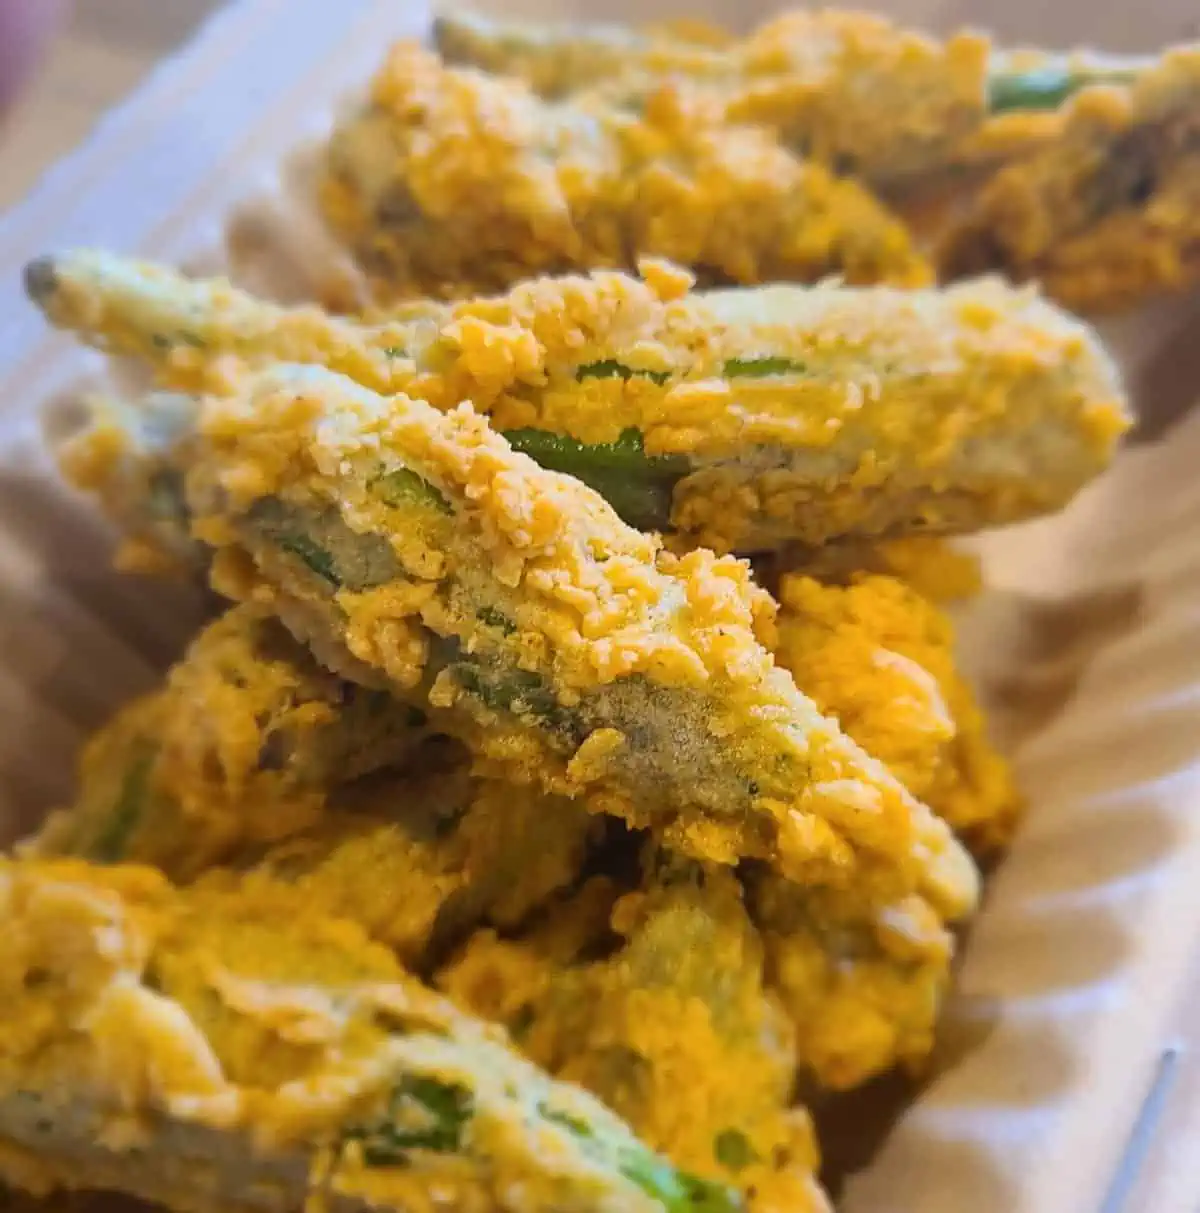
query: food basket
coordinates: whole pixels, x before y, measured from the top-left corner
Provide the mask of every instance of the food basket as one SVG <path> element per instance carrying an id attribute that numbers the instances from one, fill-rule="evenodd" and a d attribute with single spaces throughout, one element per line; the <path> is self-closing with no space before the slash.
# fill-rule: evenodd
<path id="1" fill-rule="evenodd" d="M 961 622 L 965 659 L 1008 742 L 1032 805 L 1012 852 L 991 881 L 943 1027 L 936 1075 L 846 1182 L 840 1206 L 847 1213 L 1161 1213 L 1200 1207 L 1200 858 L 1200 415 L 1128 448 L 1114 469 L 1058 517 L 982 538 L 988 589 Z M 115 575 L 110 566 L 113 536 L 56 477 L 42 440 L 42 416 L 102 364 L 47 328 L 21 295 L 21 267 L 37 253 L 72 245 L 101 246 L 206 268 L 221 267 L 232 229 L 242 277 L 281 296 L 303 294 L 328 268 L 297 190 L 304 177 L 304 150 L 325 132 L 344 97 L 364 83 L 390 38 L 424 35 L 431 15 L 414 0 L 242 0 L 221 12 L 0 223 L 0 830 L 9 841 L 69 795 L 78 744 L 117 704 L 152 683 L 209 605 L 192 588 Z M 1165 303 L 1107 328 L 1140 405 L 1152 423 L 1199 396 L 1200 299 Z M 1004 8 L 991 23 L 1010 38 L 1067 37 L 1150 46 L 1188 33 L 1181 4 L 1141 6 L 1136 38 L 1079 6 Z M 625 19 L 684 13 L 748 23 L 761 12 L 712 0 L 647 7 L 622 1 L 587 15 Z M 888 7 L 899 18 L 936 24 L 989 20 L 989 12 L 909 0 Z M 530 15 L 579 16 L 582 0 L 524 8 Z"/>

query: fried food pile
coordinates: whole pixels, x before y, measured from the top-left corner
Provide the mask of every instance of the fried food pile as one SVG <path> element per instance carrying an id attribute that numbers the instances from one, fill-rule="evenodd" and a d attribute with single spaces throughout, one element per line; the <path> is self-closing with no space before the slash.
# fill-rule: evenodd
<path id="1" fill-rule="evenodd" d="M 740 41 L 697 26 L 553 31 L 442 19 L 434 52 L 400 45 L 329 143 L 320 189 L 329 223 L 363 265 L 372 300 L 353 314 L 274 303 L 228 283 L 93 249 L 55 252 L 28 265 L 26 291 L 52 324 L 153 380 L 143 394 L 90 394 L 54 441 L 62 472 L 120 531 L 123 568 L 201 580 L 224 602 L 156 689 L 126 705 L 85 746 L 76 795 L 0 865 L 7 933 L 0 947 L 0 1180 L 27 1193 L 113 1191 L 180 1210 L 411 1209 L 519 1213 L 815 1213 L 827 1210 L 812 1108 L 889 1071 L 927 1068 L 962 926 L 1021 817 L 1022 797 L 957 661 L 949 603 L 978 589 L 980 570 L 956 537 L 1059 510 L 1110 463 L 1131 417 L 1117 370 L 1091 328 L 1031 287 L 991 275 L 940 286 L 899 215 L 917 180 L 991 173 L 978 212 L 999 213 L 1014 180 L 1074 190 L 1079 114 L 1118 89 L 1143 100 L 1166 66 L 998 52 L 976 34 L 936 42 L 853 13 L 791 14 Z M 963 234 L 954 257 L 1062 284 L 1050 258 L 988 256 Z"/>
<path id="2" fill-rule="evenodd" d="M 850 283 L 911 285 L 996 270 L 1015 280 L 1037 280 L 1059 301 L 1082 311 L 1114 311 L 1197 281 L 1194 221 L 1200 167 L 1200 47 L 1172 47 L 1157 58 L 1002 49 L 977 31 L 963 30 L 940 41 L 872 14 L 823 8 L 775 16 L 742 39 L 675 27 L 529 26 L 454 13 L 435 23 L 436 54 L 412 44 L 395 47 L 360 106 L 334 131 L 324 158 L 319 200 L 330 229 L 358 259 L 376 301 L 499 290 L 526 276 L 598 268 L 632 269 L 641 256 L 662 256 L 688 266 L 704 285 L 815 281 L 833 274 Z"/>

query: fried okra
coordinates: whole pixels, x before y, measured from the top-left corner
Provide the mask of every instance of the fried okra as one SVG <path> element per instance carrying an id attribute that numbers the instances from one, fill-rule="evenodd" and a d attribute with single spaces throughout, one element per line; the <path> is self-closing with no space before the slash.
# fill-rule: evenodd
<path id="1" fill-rule="evenodd" d="M 888 892 L 926 886 L 955 913 L 970 907 L 977 876 L 942 824 L 813 708 L 763 646 L 775 606 L 750 583 L 746 565 L 702 551 L 672 558 L 651 538 L 625 527 L 602 499 L 574 479 L 542 469 L 514 450 L 468 407 L 443 413 L 402 396 L 383 397 L 320 368 L 280 368 L 254 376 L 230 396 L 208 399 L 177 453 L 196 535 L 218 550 L 215 583 L 232 597 L 263 602 L 344 673 L 431 709 L 431 720 L 509 776 L 555 793 L 585 796 L 592 807 L 662 831 L 671 845 L 723 863 L 758 854 L 790 874 L 838 883 L 854 879 Z"/>
<path id="2" fill-rule="evenodd" d="M 585 1092 L 551 1079 L 509 1049 L 504 1039 L 424 987 L 354 923 L 328 916 L 286 885 L 175 889 L 149 867 L 0 861 L 0 899 L 6 927 L 0 950 L 0 988 L 6 1019 L 0 1045 L 0 1175 L 8 1185 L 44 1195 L 61 1188 L 114 1191 L 186 1209 L 240 1208 L 288 1213 L 298 1208 L 503 1210 L 512 1213 L 731 1213 L 744 1204 L 732 1189 L 682 1172 L 641 1144 L 624 1123 Z"/>
<path id="3" fill-rule="evenodd" d="M 1178 290 L 1195 282 L 1200 271 L 1200 53 L 1198 46 L 1172 50 L 1128 87 L 1088 88 L 1064 109 L 1061 135 L 1030 156 L 1006 166 L 989 181 L 945 240 L 939 258 L 950 275 L 997 269 L 1018 280 L 1035 279 L 1066 305 L 1085 311 L 1109 311 L 1138 302 L 1157 292 Z"/>
<path id="4" fill-rule="evenodd" d="M 164 687 L 130 703 L 84 748 L 78 798 L 70 810 L 53 816 L 43 830 L 41 847 L 105 863 L 131 859 L 161 866 L 176 880 L 186 880 L 240 850 L 279 841 L 315 824 L 323 815 L 329 786 L 385 767 L 402 765 L 428 735 L 424 713 L 379 691 L 364 689 L 329 674 L 262 606 L 238 606 L 205 628 L 171 671 Z"/>
<path id="5" fill-rule="evenodd" d="M 328 147 L 318 199 L 331 231 L 346 245 L 365 273 L 376 302 L 426 295 L 462 295 L 503 288 L 534 275 L 600 268 L 632 268 L 640 256 L 670 257 L 712 283 L 811 282 L 835 274 L 853 283 L 924 284 L 932 277 L 902 223 L 861 186 L 791 154 L 767 132 L 724 121 L 670 88 L 648 97 L 636 113 L 627 108 L 541 101 L 521 82 L 449 67 L 416 43 L 395 46 L 372 85 L 368 102 L 335 130 Z"/>
<path id="6" fill-rule="evenodd" d="M 576 802 L 471 776 L 467 755 L 444 738 L 431 738 L 419 709 L 329 675 L 262 607 L 239 605 L 205 629 L 169 675 L 166 686 L 125 708 L 85 749 L 76 801 L 53 816 L 22 853 L 153 865 L 175 882 L 191 882 L 218 867 L 292 885 L 332 915 L 355 919 L 412 965 L 482 921 L 510 928 L 557 890 L 576 880 L 599 822 Z"/>
<path id="7" fill-rule="evenodd" d="M 794 151 L 860 177 L 886 192 L 901 190 L 924 178 L 945 176 L 959 166 L 1003 157 L 1052 140 L 1058 129 L 1056 110 L 1071 94 L 1095 82 L 1136 79 L 1148 61 L 1076 52 L 1059 55 L 997 51 L 985 36 L 966 29 L 939 41 L 872 13 L 828 9 L 790 11 L 766 21 L 745 38 L 712 48 L 656 31 L 645 34 L 610 26 L 537 26 L 495 21 L 472 15 L 444 15 L 435 26 L 436 44 L 449 62 L 522 78 L 540 95 L 559 98 L 592 92 L 615 104 L 638 106 L 665 85 L 690 91 L 726 120 L 769 128 Z"/>
<path id="8" fill-rule="evenodd" d="M 727 870 L 677 862 L 651 870 L 631 890 L 597 878 L 562 899 L 514 936 L 481 929 L 438 975 L 437 982 L 457 1002 L 489 1020 L 504 1024 L 527 1055 L 559 1076 L 572 1077 L 620 1110 L 640 1134 L 683 1166 L 755 1189 L 770 1209 L 769 1193 L 803 1202 L 796 1184 L 816 1164 L 816 1148 L 806 1145 L 807 1115 L 779 1116 L 795 1099 L 790 1076 L 798 1070 L 804 1090 L 841 1090 L 856 1086 L 898 1065 L 917 1070 L 927 1062 L 950 973 L 954 941 L 932 906 L 916 897 L 874 910 L 851 893 L 844 897 L 790 883 L 753 864 L 740 873 L 745 894 Z M 680 1083 L 686 1083 L 690 1099 L 678 1101 Z"/>
<path id="9" fill-rule="evenodd" d="M 403 962 L 420 971 L 481 923 L 512 931 L 556 893 L 577 881 L 603 824 L 580 803 L 491 780 L 475 778 L 461 761 L 448 770 L 378 778 L 339 794 L 333 811 L 318 825 L 258 855 L 243 856 L 240 879 L 287 883 L 330 915 L 353 920 L 398 954 Z M 219 883 L 235 879 L 228 871 L 215 871 L 204 878 Z"/>
<path id="10" fill-rule="evenodd" d="M 776 659 L 825 713 L 837 719 L 849 736 L 888 767 L 913 795 L 927 804 L 977 851 L 988 852 L 1009 843 L 1023 805 L 1008 764 L 987 740 L 984 719 L 971 690 L 955 665 L 953 626 L 946 614 L 898 578 L 859 574 L 847 585 L 827 585 L 798 573 L 782 578 Z"/>
<path id="11" fill-rule="evenodd" d="M 765 985 L 763 947 L 745 908 L 737 878 L 731 871 L 666 856 L 649 843 L 641 886 L 613 900 L 607 923 L 596 921 L 605 890 L 587 886 L 563 908 L 567 918 L 577 917 L 585 930 L 567 930 L 580 954 L 567 953 L 558 913 L 548 915 L 545 930 L 511 942 L 483 932 L 439 975 L 439 983 L 459 1001 L 483 1015 L 507 1023 L 527 1055 L 560 1078 L 580 1083 L 628 1120 L 640 1137 L 692 1172 L 742 1189 L 755 1213 L 798 1213 L 827 1208 L 814 1178 L 818 1155 L 808 1114 L 793 1104 L 796 1051 L 788 1016 Z M 589 961 L 587 952 L 605 932 L 615 940 L 611 954 Z"/>
<path id="12" fill-rule="evenodd" d="M 936 909 L 920 897 L 911 897 L 877 910 L 855 896 L 803 888 L 757 868 L 746 875 L 750 916 L 761 936 L 765 957 L 765 980 L 793 1023 L 799 1067 L 817 1085 L 832 1090 L 849 1089 L 898 1066 L 919 1071 L 929 1060 L 942 1003 L 950 983 L 953 940 Z"/>
<path id="13" fill-rule="evenodd" d="M 1029 293 L 990 279 L 933 292 L 827 286 L 690 291 L 685 276 L 647 264 L 645 281 L 609 273 L 527 283 L 504 295 L 369 324 L 260 303 L 223 282 L 189 281 L 168 271 L 99 254 L 77 253 L 35 262 L 28 274 L 30 291 L 52 320 L 102 348 L 150 360 L 172 387 L 196 388 L 232 353 L 258 367 L 285 360 L 328 366 L 379 392 L 402 391 L 445 410 L 470 399 L 518 451 L 592 486 L 634 527 L 672 532 L 679 545 L 752 552 L 837 539 L 957 532 L 1005 523 L 1058 508 L 1108 463 L 1130 418 L 1117 372 L 1090 329 Z M 175 483 L 146 437 L 180 429 L 178 397 L 166 397 L 163 421 L 126 420 L 123 405 L 102 415 L 67 470 L 124 514 L 150 484 L 160 487 L 156 517 L 174 518 L 161 486 Z"/>

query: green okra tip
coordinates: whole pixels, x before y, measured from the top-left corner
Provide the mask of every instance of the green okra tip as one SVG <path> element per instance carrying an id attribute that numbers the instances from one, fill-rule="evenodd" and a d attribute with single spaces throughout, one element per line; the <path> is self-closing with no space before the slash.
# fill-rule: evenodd
<path id="1" fill-rule="evenodd" d="M 24 288 L 29 298 L 39 305 L 43 304 L 54 295 L 58 287 L 58 276 L 55 258 L 50 255 L 43 255 L 28 263 L 25 267 L 23 275 Z"/>

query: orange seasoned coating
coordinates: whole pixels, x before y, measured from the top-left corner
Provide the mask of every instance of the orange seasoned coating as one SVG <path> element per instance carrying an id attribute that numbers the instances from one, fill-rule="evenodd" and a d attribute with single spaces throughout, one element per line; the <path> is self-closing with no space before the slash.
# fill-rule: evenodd
<path id="1" fill-rule="evenodd" d="M 773 602 L 751 584 L 746 565 L 702 551 L 671 558 L 654 539 L 625 527 L 602 499 L 569 477 L 545 471 L 513 450 L 467 407 L 442 413 L 403 397 L 384 398 L 316 368 L 282 368 L 252 379 L 231 397 L 208 399 L 184 458 L 196 534 L 217 548 L 216 584 L 232 596 L 261 601 L 333 653 L 341 644 L 355 670 L 403 693 L 424 692 L 446 726 L 509 776 L 553 792 L 585 796 L 592 807 L 659 830 L 670 845 L 724 863 L 757 854 L 793 875 L 840 885 L 853 880 L 888 897 L 920 886 L 957 914 L 973 903 L 976 874 L 944 826 L 810 704 L 761 643 L 772 636 Z"/>
<path id="2" fill-rule="evenodd" d="M 736 50 L 738 79 L 730 86 L 726 112 L 732 120 L 764 125 L 778 131 L 784 142 L 844 171 L 892 185 L 941 167 L 986 117 L 989 39 L 973 31 L 960 31 L 941 42 L 870 13 L 827 9 L 787 12 L 757 28 Z"/>
<path id="3" fill-rule="evenodd" d="M 293 883 L 313 905 L 358 922 L 412 965 L 481 921 L 514 927 L 556 890 L 575 881 L 599 823 L 579 803 L 471 776 L 466 754 L 443 738 L 431 738 L 421 711 L 386 694 L 342 681 L 318 666 L 274 617 L 255 605 L 242 605 L 207 627 L 169 674 L 166 687 L 128 706 L 87 745 L 74 805 L 53 815 L 21 853 L 153 865 L 175 882 L 240 879 L 230 873 L 251 871 L 255 879 Z"/>
<path id="4" fill-rule="evenodd" d="M 751 864 L 740 871 L 745 899 L 726 873 L 708 868 L 699 892 L 685 883 L 668 888 L 651 878 L 623 896 L 610 882 L 595 881 L 552 904 L 545 917 L 510 937 L 480 929 L 435 979 L 453 1000 L 486 1019 L 504 1024 L 525 1053 L 557 1074 L 573 1077 L 606 1100 L 676 1160 L 703 1171 L 719 1135 L 730 1128 L 748 1137 L 752 1153 L 763 1153 L 766 1140 L 782 1128 L 772 1109 L 796 1067 L 805 1081 L 827 1090 L 850 1089 L 898 1066 L 919 1070 L 930 1054 L 955 952 L 952 937 L 935 908 L 918 896 L 873 909 L 851 890 L 843 895 L 796 885 Z M 676 1097 L 678 1084 L 686 1084 L 691 1096 L 682 1106 Z"/>
<path id="5" fill-rule="evenodd" d="M 177 436 L 189 425 L 195 408 L 189 397 L 176 392 L 153 392 L 137 407 L 131 407 L 119 398 L 90 393 L 52 437 L 60 470 L 69 482 L 98 501 L 106 517 L 118 527 L 122 538 L 115 562 L 123 571 L 166 576 L 189 575 L 204 563 L 204 554 L 187 533 L 179 479 L 170 464 L 169 451 Z"/>
<path id="6" fill-rule="evenodd" d="M 979 851 L 1008 844 L 1023 806 L 1008 764 L 987 740 L 984 718 L 970 688 L 956 668 L 953 627 L 946 614 L 898 578 L 859 574 L 846 586 L 826 585 L 801 574 L 786 574 L 781 581 L 776 658 L 823 712 L 837 719 L 845 731 Z"/>
<path id="7" fill-rule="evenodd" d="M 917 896 L 874 911 L 859 899 L 819 890 L 806 890 L 761 871 L 748 875 L 750 914 L 761 935 L 766 959 L 766 982 L 794 1024 L 798 1066 L 823 1088 L 839 1090 L 858 1086 L 898 1065 L 918 1071 L 928 1060 L 942 1003 L 949 986 L 954 941 L 934 907 Z"/>
<path id="8" fill-rule="evenodd" d="M 647 36 L 613 27 L 529 27 L 468 16 L 442 18 L 435 33 L 438 46 L 451 62 L 475 65 L 525 79 L 537 91 L 559 96 L 588 89 L 629 104 L 669 81 L 699 95 L 727 119 L 771 128 L 788 147 L 888 187 L 945 167 L 963 143 L 983 126 L 988 114 L 989 40 L 974 31 L 959 31 L 940 42 L 873 14 L 850 10 L 789 11 L 768 20 L 743 39 L 709 49 L 665 35 Z"/>
<path id="9" fill-rule="evenodd" d="M 369 102 L 335 131 L 328 148 L 320 190 L 321 207 L 332 231 L 345 242 L 365 272 L 377 302 L 417 295 L 460 295 L 504 288 L 525 277 L 594 268 L 632 268 L 640 256 L 670 257 L 712 282 L 814 281 L 835 274 L 853 283 L 926 284 L 931 276 L 900 222 L 862 187 L 794 156 L 765 131 L 725 121 L 706 104 L 668 86 L 651 92 L 636 113 L 597 101 L 584 104 L 542 102 L 521 82 L 448 66 L 415 44 L 399 44 L 374 80 Z"/>
<path id="10" fill-rule="evenodd" d="M 69 810 L 53 815 L 33 845 L 44 852 L 73 854 L 104 862 L 132 859 L 157 864 L 182 881 L 246 848 L 268 845 L 315 825 L 323 816 L 330 785 L 382 767 L 405 763 L 427 735 L 422 712 L 383 693 L 353 686 L 326 672 L 261 606 L 237 606 L 201 631 L 162 688 L 129 704 L 84 748 L 78 798 Z"/>
<path id="11" fill-rule="evenodd" d="M 1030 156 L 1018 158 L 995 174 L 944 237 L 938 258 L 947 274 L 967 274 L 995 268 L 1017 279 L 1037 278 L 1051 295 L 1077 310 L 1102 312 L 1130 306 L 1157 292 L 1178 290 L 1195 282 L 1200 264 L 1200 157 L 1196 152 L 1200 121 L 1200 47 L 1186 46 L 1169 52 L 1129 84 L 1085 88 L 1063 108 L 1059 134 Z"/>
<path id="12" fill-rule="evenodd" d="M 465 1015 L 404 971 L 390 952 L 349 921 L 329 916 L 292 887 L 257 883 L 176 890 L 148 867 L 95 868 L 77 861 L 0 863 L 0 900 L 6 927 L 0 957 L 5 1030 L 0 1041 L 0 1177 L 42 1196 L 61 1188 L 101 1188 L 199 1212 L 242 1206 L 248 1191 L 266 1213 L 316 1207 L 344 1209 L 367 1205 L 432 1213 L 449 1208 L 507 1213 L 683 1213 L 698 1206 L 720 1213 L 736 1213 L 744 1204 L 731 1190 L 683 1174 L 646 1150 L 618 1119 L 584 1092 L 550 1079 L 512 1052 L 500 1034 Z"/>
<path id="13" fill-rule="evenodd" d="M 419 773 L 384 772 L 350 783 L 352 762 L 289 794 L 270 786 L 257 795 L 253 780 L 236 795 L 225 786 L 223 802 L 207 804 L 203 782 L 187 783 L 187 768 L 168 768 L 169 782 L 155 765 L 182 713 L 176 704 L 174 718 L 160 710 L 153 721 L 142 719 L 136 750 L 120 749 L 126 738 L 112 728 L 92 743 L 79 799 L 73 809 L 55 814 L 37 836 L 21 845 L 22 855 L 42 857 L 68 856 L 151 864 L 176 881 L 202 880 L 221 887 L 237 881 L 285 883 L 331 915 L 355 921 L 417 968 L 482 921 L 511 929 L 578 875 L 600 823 L 575 802 L 472 777 L 461 751 L 431 742 L 412 756 Z M 339 722 L 351 737 L 364 722 L 349 709 Z M 123 774 L 119 795 L 112 797 L 112 781 Z M 109 751 L 103 767 L 94 760 L 101 749 Z"/>
<path id="14" fill-rule="evenodd" d="M 642 887 L 612 902 L 610 929 L 617 949 L 601 960 L 563 956 L 560 941 L 536 931 L 516 942 L 479 934 L 438 978 L 443 987 L 470 1009 L 509 1024 L 526 1054 L 556 1075 L 590 1089 L 628 1120 L 640 1137 L 692 1172 L 741 1187 L 756 1213 L 826 1209 L 814 1179 L 818 1153 L 806 1110 L 791 1105 L 796 1058 L 788 1017 L 764 986 L 762 945 L 743 905 L 740 886 L 732 871 L 652 857 Z M 589 920 L 594 912 L 588 904 L 576 911 L 569 900 L 563 910 Z M 594 890 L 584 889 L 583 901 L 595 904 Z M 580 945 L 585 952 L 595 948 L 596 936 Z"/>
<path id="15" fill-rule="evenodd" d="M 618 77 L 634 63 L 647 71 L 704 75 L 726 72 L 720 57 L 711 53 L 719 46 L 732 44 L 732 35 L 701 22 L 665 21 L 640 31 L 613 25 L 573 25 L 567 30 L 519 21 L 498 22 L 473 13 L 442 13 L 434 20 L 433 41 L 438 51 L 449 64 L 471 66 L 496 75 L 520 78 L 539 96 L 553 101 Z"/>
<path id="16" fill-rule="evenodd" d="M 576 881 L 600 825 L 579 803 L 541 795 L 534 789 L 474 778 L 462 764 L 447 769 L 398 777 L 380 777 L 339 793 L 330 813 L 315 827 L 242 862 L 244 874 L 213 872 L 205 877 L 221 886 L 232 880 L 288 883 L 315 907 L 362 925 L 373 938 L 389 946 L 404 963 L 422 972 L 431 959 L 481 922 L 513 930 L 557 892 Z"/>
<path id="17" fill-rule="evenodd" d="M 805 574 L 825 583 L 847 584 L 858 574 L 872 573 L 896 577 L 931 602 L 948 604 L 973 598 L 981 591 L 983 584 L 981 562 L 977 554 L 941 537 L 913 535 L 901 538 L 864 542 L 851 540 L 828 544 L 818 548 L 786 547 L 774 554 L 756 561 L 756 577 L 778 599 L 780 578 L 789 573 Z"/>
<path id="18" fill-rule="evenodd" d="M 933 538 L 913 536 L 901 539 L 885 540 L 876 545 L 874 554 L 879 566 L 877 571 L 895 576 L 922 596 L 936 603 L 945 603 L 974 598 L 982 590 L 983 578 L 980 560 L 976 553 L 954 546 L 952 542 Z M 868 563 L 863 571 L 871 569 Z"/>
<path id="19" fill-rule="evenodd" d="M 795 543 L 816 547 L 834 539 L 960 532 L 1058 509 L 1109 462 L 1130 417 L 1117 371 L 1092 331 L 1028 291 L 987 279 L 936 292 L 826 286 L 692 291 L 687 275 L 663 262 L 643 262 L 643 279 L 607 272 L 522 283 L 504 296 L 464 301 L 411 318 L 357 325 L 263 304 L 253 354 L 237 330 L 237 319 L 253 301 L 223 282 L 193 282 L 138 266 L 83 252 L 53 260 L 53 290 L 41 299 L 49 314 L 94 341 L 147 357 L 178 387 L 220 374 L 221 354 L 239 352 L 256 366 L 288 358 L 340 370 L 377 391 L 402 391 L 447 411 L 467 398 L 516 444 L 593 484 L 636 526 L 674 532 L 673 547 L 762 552 Z M 113 460 L 113 425 L 102 425 L 67 450 L 84 467 Z M 182 330 L 200 339 L 156 354 L 155 334 Z M 585 449 L 554 454 L 558 437 Z M 127 452 L 115 465 L 137 465 Z"/>

